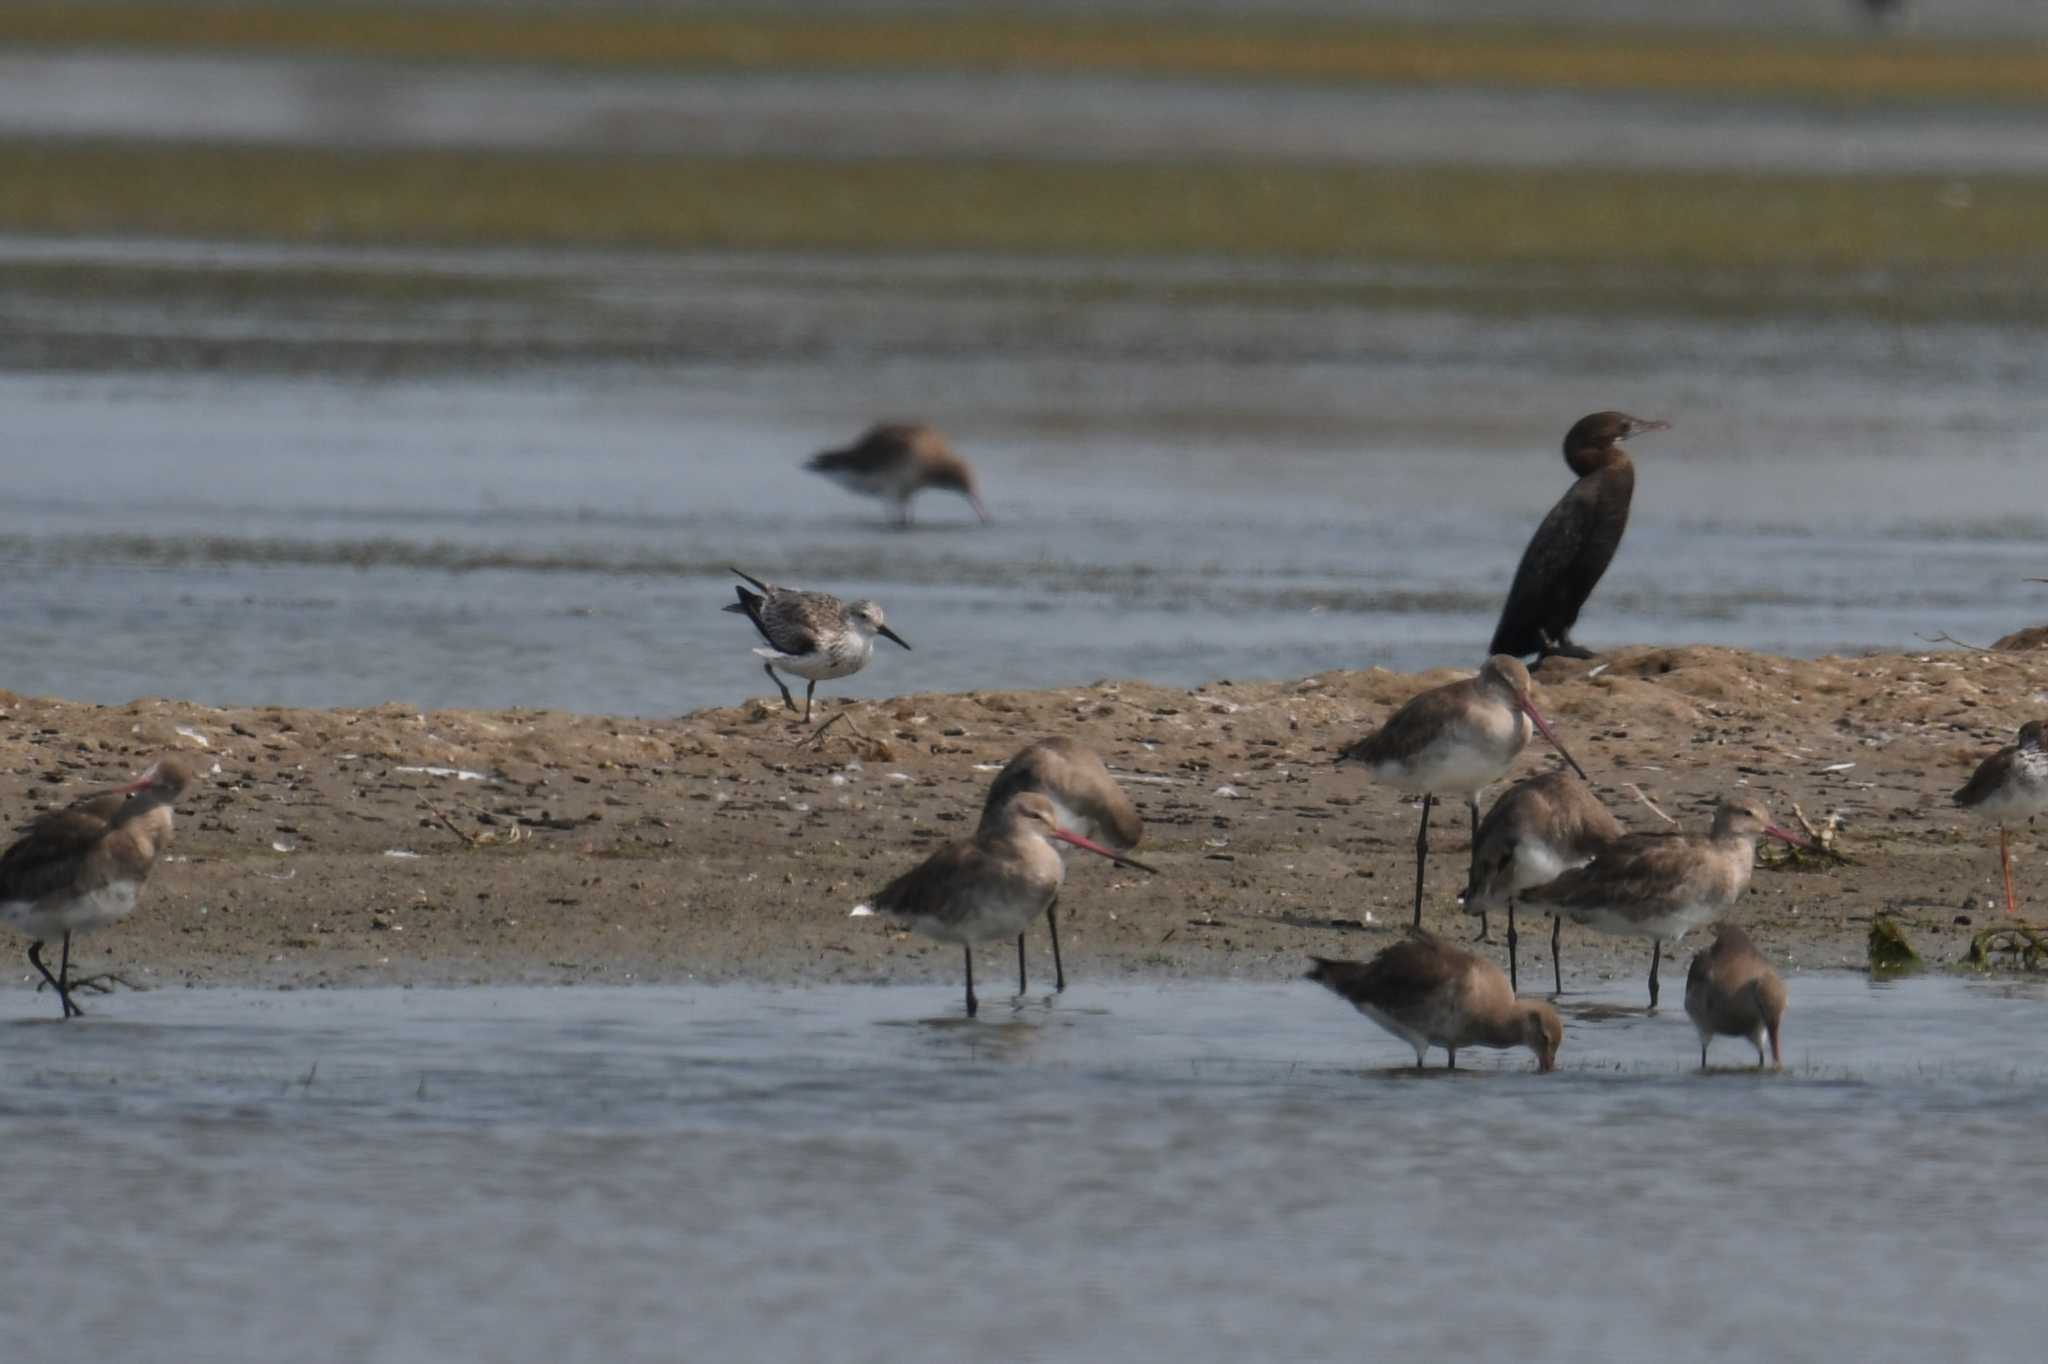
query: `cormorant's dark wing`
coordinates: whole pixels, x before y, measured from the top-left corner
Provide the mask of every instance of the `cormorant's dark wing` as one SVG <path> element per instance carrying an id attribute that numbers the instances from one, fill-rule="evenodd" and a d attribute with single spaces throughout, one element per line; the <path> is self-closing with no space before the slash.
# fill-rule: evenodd
<path id="1" fill-rule="evenodd" d="M 1622 471 L 1607 469 L 1578 480 L 1545 517 L 1522 556 L 1489 651 L 1519 656 L 1537 653 L 1566 635 L 1615 554 L 1626 526 L 1633 476 L 1622 485 L 1613 477 Z"/>

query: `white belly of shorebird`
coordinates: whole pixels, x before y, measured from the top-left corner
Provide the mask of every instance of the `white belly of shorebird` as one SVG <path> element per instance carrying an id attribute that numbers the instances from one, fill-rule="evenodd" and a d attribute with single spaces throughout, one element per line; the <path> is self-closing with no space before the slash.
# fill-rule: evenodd
<path id="1" fill-rule="evenodd" d="M 1573 922 L 1607 934 L 1661 939 L 1668 943 L 1676 942 L 1687 933 L 1715 917 L 1725 907 L 1714 903 L 1693 903 L 1657 914 L 1646 914 L 1638 908 L 1619 904 L 1573 909 L 1567 915 Z"/>
<path id="2" fill-rule="evenodd" d="M 1369 1004 L 1356 1004 L 1357 1010 L 1385 1030 L 1408 1044 L 1417 1053 L 1418 1059 L 1424 1054 L 1431 1043 L 1427 1036 L 1394 1016 Z"/>
<path id="3" fill-rule="evenodd" d="M 1440 796 L 1468 796 L 1501 779 L 1512 764 L 1515 753 L 1504 748 L 1498 750 L 1464 745 L 1446 745 L 1426 750 L 1408 764 L 1381 764 L 1372 771 L 1375 779 L 1383 784 L 1430 792 Z"/>
<path id="4" fill-rule="evenodd" d="M 1028 928 L 1044 911 L 1050 899 L 1041 892 L 1026 894 L 990 894 L 977 897 L 973 904 L 957 915 L 921 921 L 916 925 L 919 931 L 937 940 L 950 943 L 974 943 L 1014 938 Z"/>
<path id="5" fill-rule="evenodd" d="M 820 650 L 801 655 L 790 655 L 769 647 L 757 647 L 752 651 L 778 669 L 812 681 L 832 680 L 857 673 L 868 662 L 872 646 L 864 640 L 860 647 L 848 647 L 836 650 Z"/>
<path id="6" fill-rule="evenodd" d="M 117 882 L 80 896 L 64 898 L 50 897 L 35 902 L 15 901 L 0 903 L 0 921 L 31 939 L 44 940 L 60 937 L 65 933 L 82 934 L 118 921 L 132 913 L 136 906 L 138 885 L 131 881 Z"/>

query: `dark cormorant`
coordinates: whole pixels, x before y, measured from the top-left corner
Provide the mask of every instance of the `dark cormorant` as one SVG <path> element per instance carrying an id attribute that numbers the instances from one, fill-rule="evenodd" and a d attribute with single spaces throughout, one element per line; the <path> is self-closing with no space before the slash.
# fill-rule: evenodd
<path id="1" fill-rule="evenodd" d="M 1669 424 L 1608 410 L 1581 418 L 1566 435 L 1563 445 L 1565 461 L 1579 478 L 1546 516 L 1523 554 L 1488 653 L 1589 658 L 1592 653 L 1572 641 L 1569 634 L 1583 606 L 1613 558 L 1626 528 L 1634 485 L 1634 466 L 1619 441 L 1638 434 L 1665 429 Z"/>

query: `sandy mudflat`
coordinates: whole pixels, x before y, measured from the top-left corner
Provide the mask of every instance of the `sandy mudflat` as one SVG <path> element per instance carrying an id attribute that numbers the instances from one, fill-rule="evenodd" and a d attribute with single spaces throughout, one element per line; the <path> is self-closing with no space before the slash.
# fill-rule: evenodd
<path id="1" fill-rule="evenodd" d="M 1287 977 L 1307 954 L 1368 955 L 1406 922 L 1416 805 L 1330 760 L 1416 690 L 1457 676 L 1373 671 L 1187 691 L 1134 683 L 855 702 L 816 748 L 799 748 L 781 709 L 758 702 L 658 721 L 521 711 L 223 709 L 160 699 L 109 708 L 0 693 L 0 809 L 20 819 L 176 748 L 203 755 L 208 777 L 181 805 L 179 839 L 131 921 L 85 941 L 82 958 L 152 984 L 682 980 L 957 980 L 959 954 L 846 911 L 941 841 L 968 834 L 992 770 L 1028 739 L 1063 732 L 1097 746 L 1142 804 L 1155 880 L 1088 859 L 1073 865 L 1062 903 L 1063 945 L 1072 982 L 1119 975 Z M 1800 969 L 1859 965 L 1872 912 L 1894 913 L 1931 959 L 1955 959 L 1997 895 L 1996 835 L 1956 816 L 1947 795 L 2042 704 L 2048 657 L 1963 652 L 1798 661 L 1703 647 L 1616 651 L 1602 671 L 1556 661 L 1539 672 L 1540 702 L 1626 824 L 1661 828 L 1645 797 L 1693 828 L 1717 793 L 1747 782 L 1787 818 L 1795 800 L 1817 825 L 1838 812 L 1852 866 L 1760 869 L 1744 911 L 1766 952 Z M 1462 814 L 1454 806 L 1438 819 L 1427 922 L 1462 939 L 1472 930 L 1455 905 L 1469 850 Z M 1566 930 L 1567 984 L 1641 975 L 1641 946 Z M 2017 840 L 2022 905 L 2048 895 L 2027 830 Z M 1540 739 L 1521 758 L 1518 776 L 1556 761 Z M 990 947 L 985 979 L 1005 979 L 1008 955 Z M 1525 952 L 1541 951 L 1541 921 L 1525 926 Z"/>

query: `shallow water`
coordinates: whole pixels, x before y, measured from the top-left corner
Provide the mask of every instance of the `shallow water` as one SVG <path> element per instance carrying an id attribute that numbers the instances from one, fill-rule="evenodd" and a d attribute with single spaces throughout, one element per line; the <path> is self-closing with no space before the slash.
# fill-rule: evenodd
<path id="1" fill-rule="evenodd" d="M 82 1024 L 45 1021 L 48 996 L 5 995 L 12 1084 L 0 1093 L 0 1136 L 11 1156 L 0 1208 L 19 1243 L 11 1292 L 36 1306 L 33 1330 L 10 1330 L 9 1359 L 261 1357 L 278 1349 L 371 1361 L 655 1358 L 873 1359 L 1070 1358 L 1090 1349 L 1194 1360 L 1337 1357 L 1368 1335 L 1389 1351 L 1609 1359 L 2023 1358 L 2048 1318 L 2033 1273 L 2048 1164 L 2033 1155 L 2048 1107 L 2048 1062 L 2028 1041 L 2048 1016 L 2039 984 L 1794 977 L 1785 1075 L 1741 1071 L 1746 1044 L 1717 1042 L 1718 1073 L 1697 1075 L 1692 1029 L 1677 1010 L 1645 1018 L 1634 990 L 1570 996 L 1560 1072 L 1536 1076 L 1525 1053 L 1469 1053 L 1462 1075 L 1401 1073 L 1405 1049 L 1312 985 L 1077 983 L 1058 1001 L 986 998 L 981 1022 L 963 1021 L 952 987 L 163 991 L 96 1000 Z"/>

